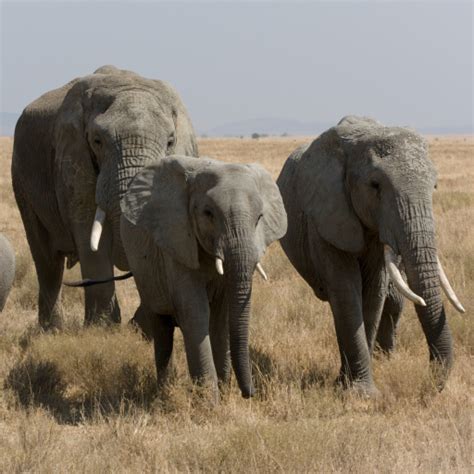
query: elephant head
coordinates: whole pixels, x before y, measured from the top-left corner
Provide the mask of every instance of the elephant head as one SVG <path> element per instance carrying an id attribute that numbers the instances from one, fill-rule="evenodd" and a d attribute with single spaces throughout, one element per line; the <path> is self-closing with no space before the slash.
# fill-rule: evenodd
<path id="1" fill-rule="evenodd" d="M 149 232 L 160 249 L 182 265 L 192 270 L 211 268 L 225 279 L 226 302 L 229 319 L 230 347 L 232 363 L 242 394 L 247 397 L 253 393 L 249 360 L 248 339 L 252 277 L 268 245 L 286 234 L 287 218 L 278 188 L 266 171 L 258 165 L 227 164 L 205 158 L 197 160 L 188 157 L 172 156 L 147 167 L 137 174 L 124 199 L 123 216 L 134 225 L 142 227 Z"/>
<path id="2" fill-rule="evenodd" d="M 386 267 L 394 283 L 402 293 L 416 304 L 416 310 L 428 343 L 431 361 L 439 362 L 447 371 L 452 363 L 452 341 L 439 289 L 444 289 L 458 311 L 464 311 L 451 288 L 440 263 L 437 252 L 432 202 L 432 197 L 436 184 L 436 173 L 433 163 L 429 160 L 426 141 L 416 132 L 406 128 L 386 127 L 372 119 L 349 116 L 342 119 L 336 127 L 331 128 L 311 144 L 301 161 L 298 192 L 307 214 L 311 217 L 320 235 L 328 242 L 338 249 L 356 254 L 364 251 L 367 237 L 374 234 L 384 246 Z M 400 255 L 407 273 L 408 285 L 402 278 L 395 262 Z M 318 157 L 317 161 L 304 159 L 305 155 Z"/>
<path id="3" fill-rule="evenodd" d="M 62 164 L 62 176 L 72 189 L 82 189 L 86 187 L 84 180 L 94 184 L 96 213 L 91 233 L 91 247 L 94 252 L 98 249 L 103 224 L 106 220 L 111 226 L 113 238 L 113 261 L 120 269 L 127 266 L 119 231 L 122 199 L 132 179 L 141 168 L 168 154 L 178 151 L 191 156 L 197 156 L 197 148 L 192 126 L 182 102 L 175 91 L 168 85 L 160 81 L 146 79 L 132 72 L 119 70 L 112 66 L 104 66 L 91 75 L 76 80 L 68 85 L 69 89 L 59 111 L 55 127 L 55 152 Z M 81 197 L 77 206 L 85 205 Z M 81 173 L 70 171 L 80 169 Z"/>

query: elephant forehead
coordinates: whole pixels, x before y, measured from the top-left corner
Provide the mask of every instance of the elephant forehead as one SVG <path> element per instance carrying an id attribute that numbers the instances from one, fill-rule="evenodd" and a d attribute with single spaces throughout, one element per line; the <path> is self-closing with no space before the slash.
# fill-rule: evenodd
<path id="1" fill-rule="evenodd" d="M 206 194 L 213 203 L 222 209 L 238 208 L 253 209 L 257 210 L 262 207 L 262 201 L 255 183 L 252 179 L 247 178 L 243 180 L 241 176 L 235 174 L 233 178 L 227 177 L 218 181 Z"/>

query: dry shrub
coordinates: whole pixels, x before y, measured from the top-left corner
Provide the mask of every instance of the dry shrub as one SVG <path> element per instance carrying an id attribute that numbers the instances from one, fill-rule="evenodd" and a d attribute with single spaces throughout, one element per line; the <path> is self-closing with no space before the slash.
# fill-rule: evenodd
<path id="1" fill-rule="evenodd" d="M 42 334 L 29 340 L 26 346 L 24 356 L 10 371 L 4 385 L 15 392 L 21 404 L 25 406 L 40 405 L 48 408 L 62 419 L 69 420 L 81 406 L 90 411 L 92 407 L 107 411 L 119 409 L 123 403 L 132 403 L 145 406 L 150 404 L 156 393 L 156 384 L 151 345 L 147 343 L 134 331 L 128 328 L 105 328 L 95 327 L 58 334 Z"/>

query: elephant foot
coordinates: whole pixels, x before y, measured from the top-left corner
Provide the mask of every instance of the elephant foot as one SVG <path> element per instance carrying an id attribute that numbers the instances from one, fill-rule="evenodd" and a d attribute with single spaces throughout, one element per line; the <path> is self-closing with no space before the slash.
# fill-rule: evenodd
<path id="1" fill-rule="evenodd" d="M 109 306 L 102 310 L 93 309 L 86 307 L 86 312 L 84 324 L 86 326 L 92 325 L 105 326 L 111 326 L 116 324 L 120 325 L 121 321 L 121 312 L 119 307 L 116 301 L 112 301 Z"/>
<path id="2" fill-rule="evenodd" d="M 392 355 L 395 350 L 395 338 L 387 338 L 377 337 L 376 343 L 375 346 L 375 351 L 377 354 L 381 354 L 386 356 L 389 357 Z"/>
<path id="3" fill-rule="evenodd" d="M 358 379 L 352 380 L 349 379 L 346 374 L 341 374 L 335 379 L 334 385 L 341 388 L 349 393 L 353 394 L 359 397 L 366 399 L 376 399 L 380 397 L 380 392 L 372 381 L 362 380 Z"/>
<path id="4" fill-rule="evenodd" d="M 85 320 L 84 324 L 86 327 L 89 326 L 100 326 L 107 327 L 120 324 L 120 320 L 118 321 L 114 319 L 108 314 L 97 314 L 99 315 L 94 315 L 94 317 L 90 317 Z"/>
<path id="5" fill-rule="evenodd" d="M 355 382 L 350 386 L 349 392 L 361 398 L 375 400 L 380 398 L 381 393 L 378 389 L 373 383 L 369 384 L 362 382 Z"/>
<path id="6" fill-rule="evenodd" d="M 42 331 L 50 333 L 55 333 L 61 331 L 63 328 L 63 318 L 61 314 L 56 314 L 49 318 L 39 317 L 39 323 Z"/>
<path id="7" fill-rule="evenodd" d="M 211 407 L 211 408 L 216 406 L 220 403 L 221 399 L 221 395 L 218 388 L 217 384 L 210 380 L 204 382 L 202 381 L 198 382 L 194 381 L 193 385 L 192 390 L 193 403 L 204 406 Z"/>

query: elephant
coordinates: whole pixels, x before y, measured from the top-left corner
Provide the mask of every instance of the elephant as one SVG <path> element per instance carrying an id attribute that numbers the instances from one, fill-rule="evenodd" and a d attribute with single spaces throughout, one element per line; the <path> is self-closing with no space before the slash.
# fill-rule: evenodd
<path id="1" fill-rule="evenodd" d="M 453 362 L 452 339 L 440 293 L 441 287 L 458 311 L 464 312 L 442 269 L 436 246 L 432 199 L 437 180 L 435 168 L 428 156 L 427 143 L 415 130 L 399 127 L 388 127 L 368 117 L 347 116 L 312 142 L 297 149 L 288 158 L 277 180 L 288 216 L 288 231 L 281 241 L 282 248 L 300 275 L 310 286 L 319 299 L 329 302 L 333 315 L 341 361 L 340 373 L 336 380 L 344 387 L 368 396 L 376 395 L 378 391 L 373 381 L 371 359 L 389 280 L 404 297 L 413 302 L 428 344 L 431 364 L 437 387 L 442 390 Z M 380 340 L 387 347 L 393 346 L 393 332 L 396 325 L 386 320 L 382 324 L 384 333 Z M 401 310 L 392 292 L 392 304 L 386 310 L 387 319 L 393 311 L 398 317 Z M 400 258 L 404 266 L 408 283 L 402 278 L 399 268 Z"/>
<path id="2" fill-rule="evenodd" d="M 172 352 L 174 327 L 178 325 L 182 332 L 190 375 L 194 381 L 210 385 L 217 395 L 219 383 L 224 385 L 229 380 L 231 362 L 242 396 L 248 398 L 254 394 L 249 357 L 249 323 L 251 307 L 252 278 L 255 268 L 266 279 L 260 260 L 268 246 L 286 233 L 287 218 L 278 187 L 267 171 L 258 165 L 230 164 L 202 157 L 198 160 L 174 154 L 144 168 L 136 175 L 125 196 L 122 207 L 121 232 L 126 255 L 140 296 L 141 303 L 134 318 L 141 321 L 140 327 L 148 327 L 142 322 L 148 320 L 154 342 L 156 368 L 159 385 L 165 382 Z"/>
<path id="3" fill-rule="evenodd" d="M 7 298 L 12 286 L 15 274 L 15 254 L 9 242 L 5 236 L 0 233 L 0 312 L 3 311 Z"/>
<path id="4" fill-rule="evenodd" d="M 38 309 L 39 323 L 43 329 L 59 328 L 62 324 L 62 311 L 60 303 L 60 292 L 65 260 L 69 269 L 79 261 L 83 279 L 92 276 L 107 278 L 113 275 L 113 265 L 121 269 L 129 269 L 120 235 L 121 203 L 132 179 L 141 168 L 160 159 L 168 154 L 179 153 L 197 157 L 198 152 L 194 130 L 186 110 L 176 91 L 167 83 L 142 77 L 134 72 L 118 69 L 113 66 L 103 66 L 90 75 L 74 79 L 64 86 L 46 93 L 26 107 L 16 124 L 12 165 L 12 179 L 15 197 L 19 208 L 36 269 L 39 285 Z M 98 287 L 93 286 L 85 288 L 85 323 L 106 322 L 120 322 L 121 316 L 113 281 Z"/>

